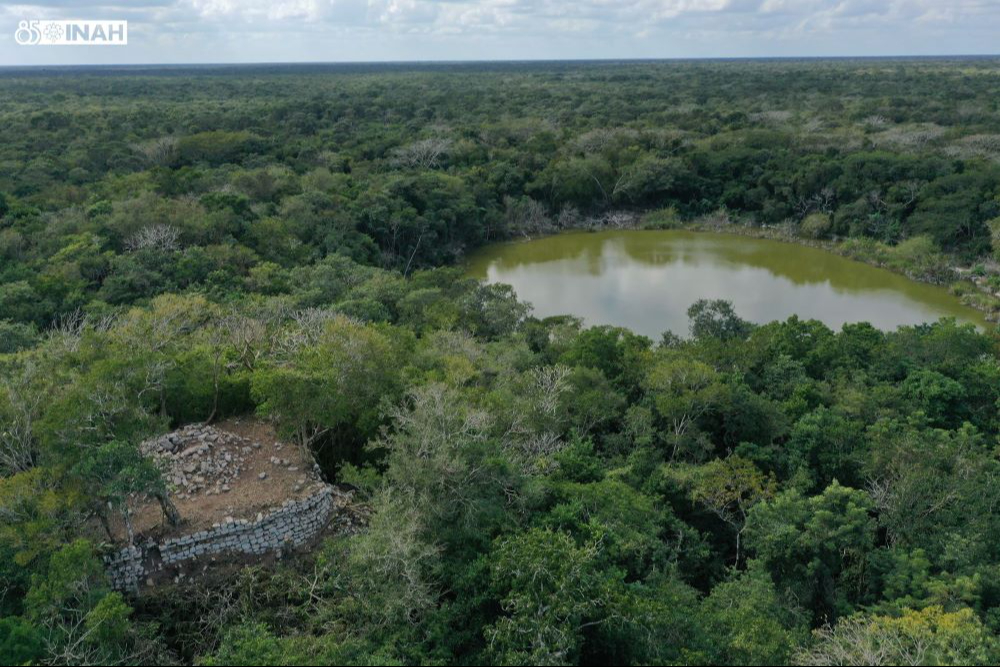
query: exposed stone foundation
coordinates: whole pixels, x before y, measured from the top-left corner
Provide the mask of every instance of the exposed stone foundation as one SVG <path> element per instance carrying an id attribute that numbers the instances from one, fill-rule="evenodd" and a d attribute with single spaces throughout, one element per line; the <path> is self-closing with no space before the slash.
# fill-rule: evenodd
<path id="1" fill-rule="evenodd" d="M 160 542 L 150 541 L 141 546 L 126 547 L 106 557 L 105 562 L 114 587 L 123 591 L 136 591 L 145 580 L 155 574 L 189 561 L 228 552 L 249 555 L 261 555 L 296 547 L 310 540 L 326 526 L 334 513 L 338 513 L 347 503 L 350 496 L 325 485 L 320 491 L 304 499 L 286 501 L 281 507 L 257 516 L 254 521 L 235 519 L 192 534 L 166 539 Z"/>

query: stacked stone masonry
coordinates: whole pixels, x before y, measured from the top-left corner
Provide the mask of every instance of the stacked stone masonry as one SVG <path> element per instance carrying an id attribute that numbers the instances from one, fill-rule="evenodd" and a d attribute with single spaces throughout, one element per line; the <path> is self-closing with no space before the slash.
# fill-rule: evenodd
<path id="1" fill-rule="evenodd" d="M 115 589 L 134 592 L 145 579 L 164 569 L 195 559 L 226 553 L 257 555 L 289 549 L 307 542 L 325 527 L 334 508 L 342 503 L 336 502 L 332 487 L 324 486 L 320 491 L 304 499 L 286 501 L 282 506 L 252 520 L 235 519 L 192 534 L 124 548 L 106 557 L 106 567 Z"/>

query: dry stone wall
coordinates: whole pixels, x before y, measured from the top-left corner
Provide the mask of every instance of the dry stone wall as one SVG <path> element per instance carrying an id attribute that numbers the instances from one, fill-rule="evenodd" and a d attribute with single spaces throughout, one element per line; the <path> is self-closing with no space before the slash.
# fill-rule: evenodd
<path id="1" fill-rule="evenodd" d="M 197 559 L 225 553 L 257 555 L 289 549 L 307 542 L 326 526 L 332 515 L 346 504 L 347 496 L 325 485 L 320 491 L 303 499 L 286 501 L 282 506 L 250 520 L 235 519 L 192 534 L 166 539 L 161 542 L 149 542 L 141 546 L 126 547 L 104 558 L 114 588 L 124 591 L 135 591 L 148 578 L 169 568 Z"/>

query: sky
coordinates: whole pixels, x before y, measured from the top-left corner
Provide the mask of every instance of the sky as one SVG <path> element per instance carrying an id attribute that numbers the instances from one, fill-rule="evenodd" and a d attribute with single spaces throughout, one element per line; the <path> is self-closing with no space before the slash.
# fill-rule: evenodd
<path id="1" fill-rule="evenodd" d="M 1000 0 L 149 0 L 94 2 L 79 0 L 30 0 L 23 4 L 0 2 L 0 65 L 313 62 L 749 57 L 1000 54 Z M 13 38 L 20 21 L 29 19 L 128 19 L 129 45 L 119 47 L 18 45 Z"/>

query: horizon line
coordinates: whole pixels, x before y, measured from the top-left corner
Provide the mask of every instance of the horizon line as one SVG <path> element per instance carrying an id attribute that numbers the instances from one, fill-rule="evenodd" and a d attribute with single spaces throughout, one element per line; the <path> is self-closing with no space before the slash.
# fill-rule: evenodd
<path id="1" fill-rule="evenodd" d="M 95 68 L 102 69 L 125 68 L 179 68 L 281 66 L 310 65 L 316 66 L 357 65 L 460 65 L 493 64 L 627 63 L 750 61 L 794 61 L 809 60 L 813 61 L 876 60 L 990 59 L 1000 58 L 1000 53 L 975 53 L 953 54 L 936 54 L 846 55 L 714 56 L 633 57 L 583 58 L 508 58 L 486 59 L 424 59 L 400 60 L 317 60 L 184 62 L 85 63 L 21 64 L 8 65 L 2 63 L 0 70 L 71 68 Z"/>

